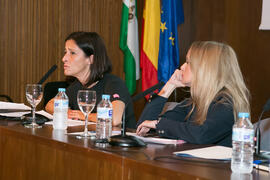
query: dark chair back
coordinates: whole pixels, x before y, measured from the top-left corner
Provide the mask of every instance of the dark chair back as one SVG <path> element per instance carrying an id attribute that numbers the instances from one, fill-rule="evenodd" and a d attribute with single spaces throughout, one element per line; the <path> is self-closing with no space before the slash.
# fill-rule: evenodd
<path id="1" fill-rule="evenodd" d="M 13 100 L 7 95 L 0 95 L 0 100 L 1 102 L 3 98 L 4 101 L 10 102 L 13 102 Z"/>
<path id="2" fill-rule="evenodd" d="M 267 119 L 262 119 L 260 123 L 261 140 L 261 150 L 268 151 L 270 151 L 270 118 L 265 118 Z M 257 121 L 254 125 L 254 130 L 256 130 L 257 126 Z"/>
<path id="3" fill-rule="evenodd" d="M 65 81 L 56 81 L 54 82 L 49 82 L 45 84 L 44 89 L 43 100 L 44 98 L 44 106 L 46 106 L 46 105 L 51 99 L 55 97 L 58 92 L 58 88 L 67 88 L 69 85 L 69 83 Z"/>

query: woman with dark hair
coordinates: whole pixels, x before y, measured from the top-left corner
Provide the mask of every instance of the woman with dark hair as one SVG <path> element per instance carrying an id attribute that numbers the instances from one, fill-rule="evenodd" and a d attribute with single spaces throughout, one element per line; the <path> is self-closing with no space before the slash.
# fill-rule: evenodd
<path id="1" fill-rule="evenodd" d="M 121 124 L 122 116 L 125 110 L 126 123 L 128 128 L 135 128 L 136 123 L 134 115 L 132 101 L 127 88 L 121 79 L 109 73 L 112 71 L 112 65 L 107 53 L 105 46 L 101 37 L 96 32 L 73 32 L 65 39 L 65 54 L 62 60 L 64 64 L 64 74 L 67 76 L 72 76 L 77 79 L 68 87 L 66 92 L 69 98 L 69 103 L 70 109 L 68 112 L 68 118 L 75 119 L 80 119 L 84 120 L 84 116 L 79 109 L 77 102 L 77 92 L 82 89 L 87 89 L 96 91 L 97 101 L 96 105 L 88 120 L 96 122 L 96 108 L 101 99 L 102 94 L 108 94 L 110 95 L 113 108 L 113 126 L 117 126 Z M 45 108 L 49 113 L 53 113 L 54 101 L 53 99 L 48 102 Z"/>

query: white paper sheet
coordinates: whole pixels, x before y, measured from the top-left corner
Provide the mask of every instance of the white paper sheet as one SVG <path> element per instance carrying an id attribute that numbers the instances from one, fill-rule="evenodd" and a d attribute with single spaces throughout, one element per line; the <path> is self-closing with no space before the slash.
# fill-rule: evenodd
<path id="1" fill-rule="evenodd" d="M 202 148 L 190 150 L 174 152 L 174 154 L 179 155 L 179 156 L 183 155 L 183 157 L 186 155 L 188 155 L 192 157 L 194 157 L 208 159 L 222 160 L 231 159 L 232 152 L 232 148 L 221 146 L 211 146 L 213 147 Z"/>
<path id="2" fill-rule="evenodd" d="M 262 10 L 261 25 L 260 23 L 259 29 L 262 30 L 270 30 L 270 0 L 263 0 L 262 5 L 263 5 Z"/>
<path id="3" fill-rule="evenodd" d="M 53 116 L 49 113 L 45 112 L 47 111 L 42 110 L 40 111 L 35 112 L 38 114 L 40 114 L 48 118 L 49 119 L 53 119 Z"/>
<path id="4" fill-rule="evenodd" d="M 26 111 L 22 112 L 18 112 L 4 113 L 0 113 L 1 116 L 12 117 L 21 117 L 26 114 L 30 113 L 32 111 Z M 37 111 L 36 114 L 40 114 L 48 118 L 48 119 L 52 119 L 53 116 L 52 115 L 48 113 L 43 110 L 39 111 Z"/>
<path id="5" fill-rule="evenodd" d="M 27 110 L 31 110 L 31 109 L 30 107 L 25 105 L 26 104 L 20 103 L 16 103 L 6 102 L 0 101 L 0 109 L 12 109 Z"/>
<path id="6" fill-rule="evenodd" d="M 144 141 L 145 142 L 149 143 L 164 144 L 182 144 L 186 142 L 182 140 L 169 139 L 165 138 L 153 137 L 145 137 L 139 136 L 135 133 L 127 132 L 127 136 L 128 135 L 134 136 Z"/>

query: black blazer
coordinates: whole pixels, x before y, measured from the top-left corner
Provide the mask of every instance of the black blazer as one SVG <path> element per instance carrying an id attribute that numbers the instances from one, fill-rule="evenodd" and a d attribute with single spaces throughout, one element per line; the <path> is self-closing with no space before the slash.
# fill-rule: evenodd
<path id="1" fill-rule="evenodd" d="M 163 115 L 159 116 L 160 112 L 162 111 L 163 107 L 167 100 L 168 99 L 157 95 L 157 97 L 147 104 L 137 124 L 137 126 L 146 120 L 160 120 L 156 127 L 156 131 L 161 137 L 165 137 L 175 139 L 181 139 L 193 144 L 213 144 L 227 146 L 232 146 L 232 127 L 234 123 L 234 119 L 233 108 L 231 104 L 228 100 L 224 99 L 225 103 L 221 103 L 217 101 L 214 101 L 210 104 L 205 122 L 201 125 L 194 124 L 194 111 L 191 115 L 187 120 L 186 117 L 191 109 L 191 105 L 187 105 L 187 100 L 183 101 L 173 109 L 164 113 Z M 219 97 L 218 100 L 220 100 L 224 97 Z"/>

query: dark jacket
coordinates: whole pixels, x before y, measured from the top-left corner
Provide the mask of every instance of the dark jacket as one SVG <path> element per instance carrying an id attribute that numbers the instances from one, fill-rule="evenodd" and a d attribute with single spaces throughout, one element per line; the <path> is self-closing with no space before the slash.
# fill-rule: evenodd
<path id="1" fill-rule="evenodd" d="M 165 97 L 158 96 L 151 101 L 151 102 L 147 104 L 137 124 L 137 125 L 141 124 L 144 120 L 160 120 L 156 127 L 156 130 L 160 137 L 165 137 L 175 139 L 181 139 L 187 142 L 195 144 L 213 144 L 227 146 L 232 146 L 232 127 L 234 123 L 234 118 L 233 109 L 231 103 L 224 99 L 224 103 L 217 102 L 224 97 L 217 98 L 218 101 L 214 101 L 210 104 L 205 122 L 201 125 L 196 124 L 194 121 L 194 111 L 191 115 L 187 120 L 185 119 L 191 109 L 191 105 L 187 105 L 187 100 L 183 101 L 172 110 L 165 112 L 163 115 L 159 116 L 160 112 L 162 111 L 163 107 L 167 100 Z"/>

